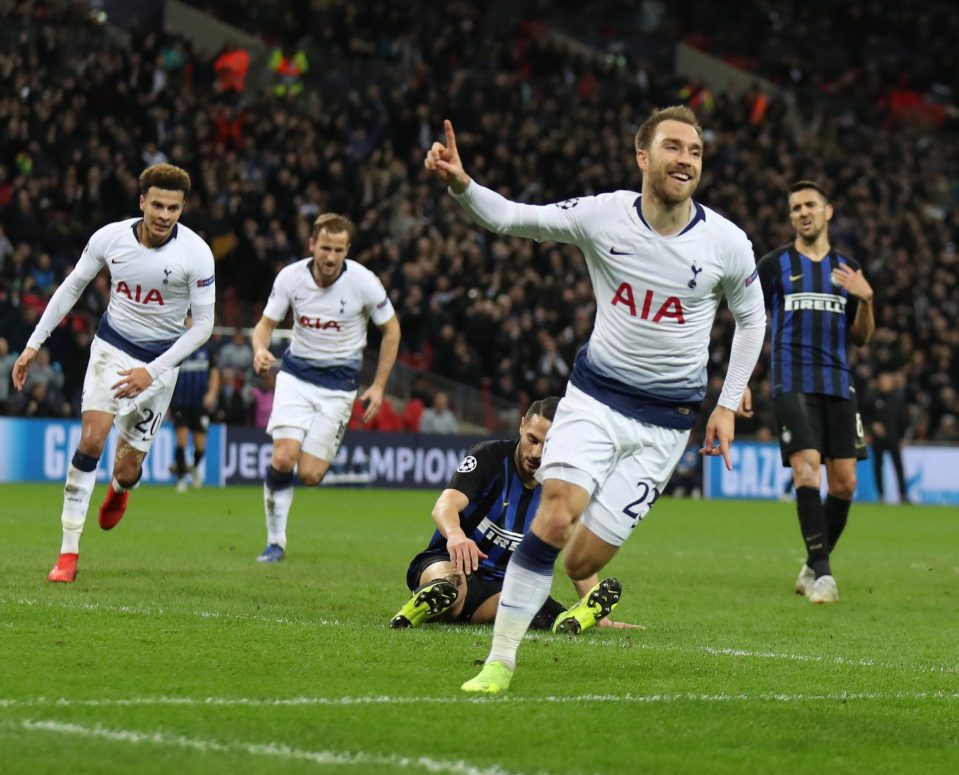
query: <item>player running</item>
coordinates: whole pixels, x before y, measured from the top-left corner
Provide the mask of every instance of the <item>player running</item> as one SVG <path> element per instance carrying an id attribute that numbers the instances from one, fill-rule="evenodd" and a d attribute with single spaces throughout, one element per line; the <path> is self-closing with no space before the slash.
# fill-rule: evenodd
<path id="1" fill-rule="evenodd" d="M 104 267 L 110 273 L 111 298 L 91 345 L 90 358 L 84 381 L 81 406 L 82 436 L 68 469 L 61 517 L 63 533 L 60 555 L 47 580 L 54 582 L 73 582 L 77 574 L 79 543 L 96 478 L 96 470 L 111 428 L 115 423 L 120 435 L 114 459 L 112 480 L 99 511 L 99 525 L 106 531 L 116 526 L 126 511 L 130 491 L 142 477 L 142 465 L 169 406 L 178 375 L 178 364 L 211 337 L 214 318 L 215 282 L 213 255 L 204 241 L 188 227 L 178 224 L 191 183 L 185 170 L 163 162 L 147 168 L 139 178 L 141 194 L 139 204 L 143 216 L 108 224 L 92 235 L 74 269 L 52 297 L 12 372 L 13 385 L 20 391 L 40 347 L 76 303 L 84 289 Z M 189 310 L 194 318 L 192 328 L 184 328 Z"/>
<path id="2" fill-rule="evenodd" d="M 642 193 L 621 191 L 536 207 L 512 202 L 473 181 L 463 168 L 451 122 L 445 122 L 446 144 L 434 142 L 425 160 L 426 169 L 436 175 L 475 221 L 496 233 L 575 244 L 583 251 L 597 303 L 596 324 L 588 342 L 577 355 L 567 388 L 546 441 L 538 476 L 545 484 L 535 520 L 509 562 L 496 616 L 492 649 L 480 674 L 463 685 L 463 691 L 497 693 L 509 688 L 519 643 L 550 591 L 554 562 L 563 548 L 566 572 L 574 579 L 585 579 L 605 566 L 658 498 L 682 454 L 705 394 L 710 332 L 721 298 L 725 296 L 737 324 L 726 379 L 717 405 L 707 422 L 703 455 L 722 455 L 729 468 L 735 413 L 760 352 L 765 330 L 765 311 L 750 242 L 743 231 L 717 213 L 692 200 L 702 170 L 703 134 L 694 113 L 684 106 L 655 111 L 638 130 L 635 141 L 637 163 L 643 174 Z"/>

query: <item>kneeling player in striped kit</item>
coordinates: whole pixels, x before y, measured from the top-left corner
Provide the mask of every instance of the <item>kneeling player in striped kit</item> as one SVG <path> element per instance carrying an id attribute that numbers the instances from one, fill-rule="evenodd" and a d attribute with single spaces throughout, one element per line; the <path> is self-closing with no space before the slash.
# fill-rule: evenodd
<path id="1" fill-rule="evenodd" d="M 493 622 L 508 562 L 528 528 L 539 504 L 542 490 L 534 475 L 541 462 L 542 449 L 559 401 L 555 396 L 533 402 L 521 421 L 519 438 L 483 442 L 470 449 L 433 508 L 432 516 L 437 528 L 428 547 L 411 561 L 407 574 L 407 585 L 414 594 L 390 621 L 394 629 L 414 627 L 430 620 L 477 624 Z M 607 618 L 621 597 L 621 583 L 613 577 L 600 581 L 594 576 L 574 584 L 583 598 L 569 610 L 549 596 L 531 622 L 531 628 L 576 634 L 595 625 L 636 628 Z"/>

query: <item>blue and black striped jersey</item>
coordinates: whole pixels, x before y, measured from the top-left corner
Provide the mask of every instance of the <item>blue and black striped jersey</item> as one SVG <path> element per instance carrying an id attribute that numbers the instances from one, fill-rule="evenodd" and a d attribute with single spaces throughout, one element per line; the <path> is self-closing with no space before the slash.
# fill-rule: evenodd
<path id="1" fill-rule="evenodd" d="M 171 407 L 175 409 L 203 409 L 203 398 L 209 388 L 210 358 L 210 350 L 204 345 L 197 349 L 180 364 L 180 371 L 171 402 Z"/>
<path id="2" fill-rule="evenodd" d="M 833 250 L 820 261 L 815 261 L 798 252 L 791 243 L 769 253 L 759 261 L 757 267 L 767 307 L 771 312 L 771 360 L 772 396 L 792 392 L 849 397 L 852 380 L 848 358 L 849 330 L 856 316 L 859 301 L 843 288 L 832 283 L 831 272 L 842 263 L 854 270 L 862 269 L 860 263 Z"/>
<path id="3" fill-rule="evenodd" d="M 465 494 L 469 500 L 468 506 L 460 514 L 460 522 L 465 534 L 474 541 L 487 558 L 480 561 L 478 576 L 487 579 L 502 579 L 512 553 L 531 524 L 540 500 L 542 489 L 539 485 L 531 489 L 524 485 L 515 465 L 515 455 L 518 439 L 482 442 L 470 449 L 447 486 Z M 446 540 L 437 529 L 431 540 L 429 549 L 446 548 Z"/>

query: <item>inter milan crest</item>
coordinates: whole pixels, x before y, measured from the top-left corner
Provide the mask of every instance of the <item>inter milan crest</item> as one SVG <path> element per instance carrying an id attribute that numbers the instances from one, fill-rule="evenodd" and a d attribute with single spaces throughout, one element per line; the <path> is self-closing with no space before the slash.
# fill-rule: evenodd
<path id="1" fill-rule="evenodd" d="M 163 271 L 165 276 L 162 282 L 165 285 L 169 284 L 168 283 L 168 278 L 169 276 L 172 272 L 168 268 L 164 267 Z"/>
<path id="2" fill-rule="evenodd" d="M 578 205 L 579 201 L 578 198 L 571 198 L 565 200 L 561 202 L 556 203 L 556 206 L 562 209 L 566 210 L 574 208 Z"/>

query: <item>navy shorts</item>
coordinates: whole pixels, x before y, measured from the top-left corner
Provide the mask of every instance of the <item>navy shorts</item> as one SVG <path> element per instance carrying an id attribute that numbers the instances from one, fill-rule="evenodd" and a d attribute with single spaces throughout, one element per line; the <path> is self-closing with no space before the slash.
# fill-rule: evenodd
<path id="1" fill-rule="evenodd" d="M 175 428 L 185 427 L 195 433 L 204 433 L 208 431 L 209 423 L 209 417 L 205 410 L 201 408 L 185 408 L 173 407 L 171 410 L 172 419 Z"/>
<path id="2" fill-rule="evenodd" d="M 501 592 L 504 580 L 480 576 L 479 572 L 474 572 L 467 577 L 467 593 L 463 608 L 459 616 L 455 621 L 468 622 L 477 609 L 489 598 Z M 450 562 L 450 557 L 446 549 L 428 549 L 418 554 L 411 562 L 407 572 L 406 582 L 409 589 L 414 592 L 420 585 L 419 580 L 426 568 L 439 562 Z"/>
<path id="3" fill-rule="evenodd" d="M 774 398 L 774 406 L 780 439 L 780 446 L 783 465 L 788 467 L 791 455 L 803 449 L 816 449 L 823 459 L 852 459 L 865 460 L 868 456 L 863 424 L 858 410 L 855 392 L 851 390 L 849 399 L 836 396 L 795 392 L 782 393 Z"/>

